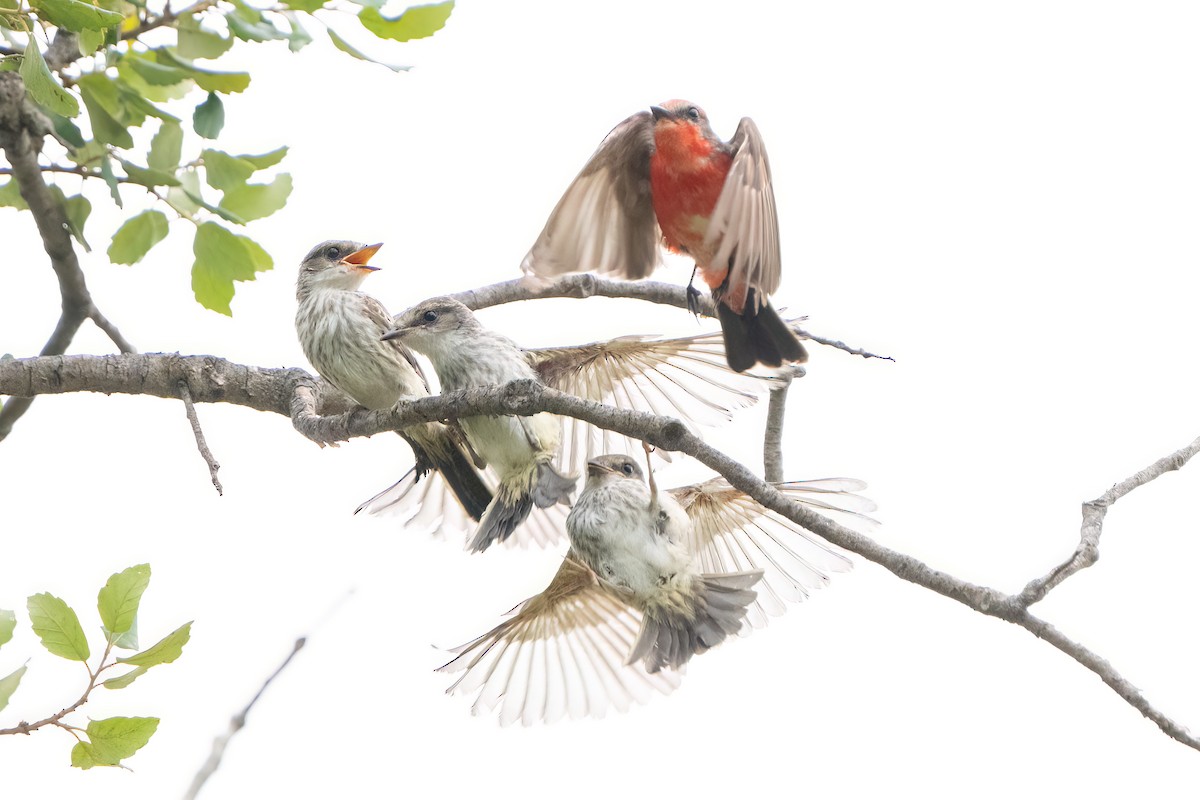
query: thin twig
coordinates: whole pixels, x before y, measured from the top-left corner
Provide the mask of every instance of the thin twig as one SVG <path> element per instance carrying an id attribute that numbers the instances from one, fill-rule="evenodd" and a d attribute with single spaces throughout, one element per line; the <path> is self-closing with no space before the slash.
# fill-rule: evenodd
<path id="1" fill-rule="evenodd" d="M 219 495 L 223 496 L 223 488 L 218 477 L 220 466 L 208 447 L 205 437 L 201 428 L 188 385 L 185 381 L 179 381 L 179 394 L 185 406 L 186 413 L 190 423 L 198 449 L 208 467 L 212 482 Z"/>
<path id="2" fill-rule="evenodd" d="M 1073 574 L 1094 564 L 1099 559 L 1099 541 L 1108 508 L 1123 496 L 1168 472 L 1178 470 L 1200 451 L 1200 438 L 1196 438 L 1191 444 L 1163 458 L 1112 487 L 1098 498 L 1083 504 L 1080 542 L 1072 555 L 1045 575 L 1030 582 L 1016 598 L 1026 607 L 1043 599 L 1053 589 Z"/>
<path id="3" fill-rule="evenodd" d="M 225 749 L 232 737 L 245 726 L 247 715 L 276 677 L 287 667 L 295 656 L 305 646 L 306 638 L 301 637 L 295 640 L 292 649 L 284 660 L 267 678 L 247 705 L 237 714 L 231 718 L 229 730 L 214 740 L 210 755 L 194 777 L 185 795 L 185 800 L 194 800 L 206 782 L 219 768 Z"/>

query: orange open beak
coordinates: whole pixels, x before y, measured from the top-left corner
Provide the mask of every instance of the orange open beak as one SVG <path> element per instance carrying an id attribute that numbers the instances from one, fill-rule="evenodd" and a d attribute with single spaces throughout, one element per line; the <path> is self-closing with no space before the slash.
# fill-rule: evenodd
<path id="1" fill-rule="evenodd" d="M 366 246 L 346 256 L 342 261 L 362 269 L 374 271 L 380 269 L 377 267 L 369 266 L 368 263 L 371 257 L 382 247 L 382 243 L 375 244 Z"/>

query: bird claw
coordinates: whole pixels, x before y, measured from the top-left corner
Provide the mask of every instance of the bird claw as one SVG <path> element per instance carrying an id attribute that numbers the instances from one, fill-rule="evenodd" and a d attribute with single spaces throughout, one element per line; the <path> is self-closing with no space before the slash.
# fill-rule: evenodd
<path id="1" fill-rule="evenodd" d="M 689 282 L 686 291 L 687 310 L 698 318 L 700 315 L 700 305 L 699 301 L 702 293 Z"/>

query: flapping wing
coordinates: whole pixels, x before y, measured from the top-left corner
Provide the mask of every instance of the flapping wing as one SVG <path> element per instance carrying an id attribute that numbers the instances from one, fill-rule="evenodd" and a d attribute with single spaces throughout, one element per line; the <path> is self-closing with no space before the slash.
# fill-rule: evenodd
<path id="1" fill-rule="evenodd" d="M 431 472 L 417 481 L 415 469 L 410 469 L 401 479 L 358 506 L 354 514 L 364 511 L 373 515 L 397 516 L 402 518 L 401 527 L 410 530 L 429 533 L 434 536 L 464 545 L 477 529 L 478 523 L 469 516 L 439 472 Z M 566 538 L 565 521 L 569 508 L 557 504 L 548 508 L 534 508 L 528 518 L 502 543 L 508 547 L 527 548 L 532 545 L 543 549 L 556 545 Z M 494 471 L 489 468 L 482 472 L 483 484 L 494 494 L 499 482 Z"/>
<path id="2" fill-rule="evenodd" d="M 692 523 L 690 547 L 700 573 L 723 573 L 762 569 L 765 575 L 756 588 L 758 597 L 747 618 L 753 627 L 763 627 L 767 616 L 778 616 L 786 610 L 785 602 L 800 602 L 807 598 L 810 592 L 827 584 L 831 573 L 847 571 L 851 566 L 849 559 L 836 548 L 787 519 L 766 509 L 722 479 L 715 479 L 669 491 L 686 511 Z M 847 516 L 860 523 L 878 524 L 865 514 L 875 508 L 873 501 L 854 493 L 866 487 L 862 481 L 845 478 L 826 479 L 775 484 L 777 488 L 792 499 L 832 516 Z"/>
<path id="3" fill-rule="evenodd" d="M 672 339 L 640 336 L 629 336 L 602 343 L 525 351 L 544 384 L 576 396 L 617 407 L 679 418 L 688 426 L 721 424 L 731 420 L 733 411 L 751 405 L 769 391 L 777 379 L 773 374 L 734 373 L 728 366 L 720 332 Z M 563 471 L 582 474 L 588 460 L 599 455 L 616 453 L 639 455 L 643 452 L 640 443 L 581 421 L 564 417 L 562 444 L 556 464 Z"/>
<path id="4" fill-rule="evenodd" d="M 666 670 L 651 675 L 640 665 L 625 665 L 639 631 L 642 616 L 605 585 L 587 567 L 568 556 L 546 590 L 515 609 L 512 617 L 482 636 L 456 649 L 459 655 L 438 670 L 461 674 L 447 691 L 453 694 L 478 693 L 471 713 L 489 711 L 500 705 L 500 723 L 507 725 L 519 719 L 526 726 L 540 719 L 548 723 L 564 717 L 602 717 L 610 706 L 624 712 L 633 702 L 645 702 L 655 691 L 667 694 L 679 685 L 680 674 Z"/>
<path id="5" fill-rule="evenodd" d="M 758 128 L 750 118 L 743 118 L 730 144 L 734 151 L 733 160 L 722 191 L 712 214 L 706 236 L 706 244 L 719 243 L 713 263 L 729 263 L 729 285 L 728 294 L 743 298 L 747 289 L 756 289 L 755 298 L 760 301 L 774 293 L 780 284 L 781 270 L 778 223 L 768 158 Z"/>
<path id="6" fill-rule="evenodd" d="M 541 285 L 561 274 L 593 270 L 630 279 L 646 278 L 661 262 L 660 235 L 651 199 L 649 162 L 653 149 L 653 121 L 650 113 L 644 111 L 629 117 L 611 131 L 567 190 L 551 214 L 544 229 L 522 263 L 522 270 L 532 284 Z"/>

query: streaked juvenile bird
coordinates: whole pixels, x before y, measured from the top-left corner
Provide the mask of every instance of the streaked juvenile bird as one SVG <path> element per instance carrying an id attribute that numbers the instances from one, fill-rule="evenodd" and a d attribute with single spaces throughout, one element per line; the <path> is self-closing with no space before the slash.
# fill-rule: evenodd
<path id="1" fill-rule="evenodd" d="M 704 110 L 684 100 L 672 100 L 628 117 L 608 134 L 553 210 L 541 234 L 521 264 L 524 272 L 535 285 L 564 273 L 593 270 L 633 280 L 646 277 L 661 263 L 660 238 L 670 250 L 692 257 L 713 298 L 724 335 L 726 354 L 730 368 L 740 372 L 758 363 L 774 366 L 808 359 L 804 347 L 767 300 L 780 284 L 781 272 L 778 222 L 767 154 L 757 127 L 751 119 L 743 118 L 729 143 L 713 133 Z M 689 303 L 698 292 L 689 284 Z"/>
<path id="2" fill-rule="evenodd" d="M 535 377 L 548 386 L 592 401 L 627 409 L 674 416 L 690 426 L 719 424 L 731 420 L 733 410 L 752 404 L 776 384 L 776 376 L 731 372 L 724 361 L 720 333 L 669 339 L 635 336 L 576 346 L 524 349 L 482 327 L 468 308 L 450 297 L 432 298 L 398 316 L 390 336 L 429 356 L 446 389 L 491 384 L 519 377 Z M 579 475 L 593 456 L 612 452 L 641 453 L 641 443 L 568 417 L 556 418 L 539 416 L 533 426 L 539 437 L 538 450 L 561 475 Z M 517 531 L 509 540 L 547 545 L 561 540 L 562 524 L 548 525 L 535 511 L 534 518 L 519 527 L 516 515 L 499 515 L 478 529 L 469 546 L 479 551 Z M 508 424 L 503 428 L 515 445 L 499 455 L 502 461 L 515 452 L 525 452 L 525 434 L 513 437 L 518 428 Z M 474 440 L 481 430 L 462 420 L 474 450 L 492 463 L 483 451 L 490 445 Z M 553 438 L 547 418 L 562 426 L 561 445 L 548 446 Z M 524 475 L 535 467 L 523 462 Z"/>
<path id="3" fill-rule="evenodd" d="M 296 331 L 304 353 L 321 377 L 364 407 L 374 410 L 388 409 L 400 399 L 429 396 L 429 388 L 421 368 L 407 347 L 400 343 L 380 340 L 393 321 L 380 301 L 358 290 L 365 277 L 378 269 L 367 263 L 381 246 L 336 240 L 323 242 L 312 249 L 301 263 L 297 285 Z M 402 496 L 430 470 L 441 476 L 467 514 L 478 521 L 493 498 L 454 431 L 440 422 L 413 425 L 401 433 L 411 446 L 417 463 L 394 488 Z"/>
<path id="4" fill-rule="evenodd" d="M 519 605 L 501 625 L 455 650 L 458 655 L 439 670 L 460 675 L 447 692 L 477 695 L 471 711 L 478 714 L 501 705 L 500 723 L 603 716 L 610 706 L 622 711 L 658 692 L 666 695 L 680 683 L 679 666 L 734 631 L 745 633 L 785 610 L 784 600 L 798 602 L 829 581 L 829 573 L 850 569 L 848 558 L 791 521 L 767 510 L 720 478 L 659 493 L 657 511 L 636 460 L 622 455 L 596 458 L 588 466 L 588 480 L 568 519 L 571 549 L 547 589 Z M 788 497 L 811 507 L 868 522 L 874 503 L 852 492 L 865 488 L 859 480 L 838 478 L 775 485 Z"/>
<path id="5" fill-rule="evenodd" d="M 559 504 L 570 505 L 578 476 L 562 474 L 553 466 L 562 440 L 559 420 L 551 414 L 541 413 L 530 416 L 472 416 L 459 420 L 473 450 L 499 475 L 499 485 L 468 548 L 479 552 L 495 541 L 505 541 L 535 507 L 546 508 Z M 395 327 L 384 335 L 384 344 L 403 342 L 430 359 L 444 391 L 503 384 L 513 380 L 538 378 L 522 351 L 513 341 L 484 328 L 464 305 L 449 298 L 433 298 L 396 317 Z"/>

